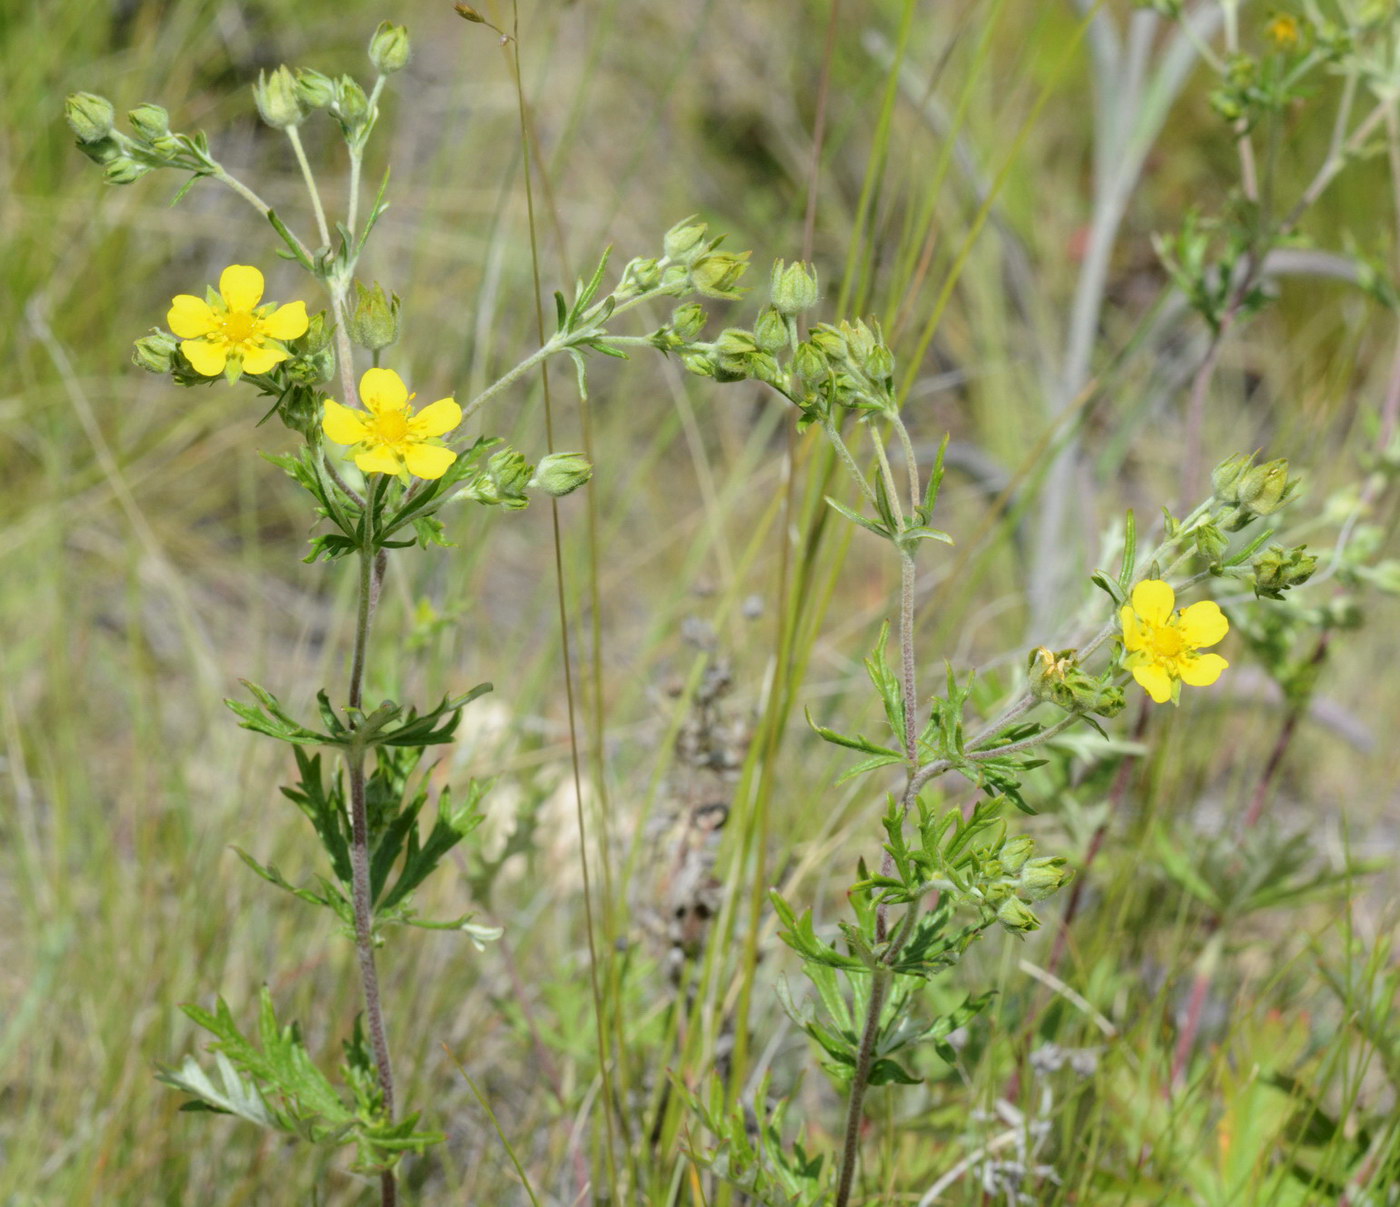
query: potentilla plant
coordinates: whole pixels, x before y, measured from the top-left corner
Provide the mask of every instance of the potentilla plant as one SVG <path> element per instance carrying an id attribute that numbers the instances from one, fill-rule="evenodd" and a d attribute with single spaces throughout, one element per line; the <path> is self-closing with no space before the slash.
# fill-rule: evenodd
<path id="1" fill-rule="evenodd" d="M 423 762 L 430 748 L 452 741 L 468 703 L 491 688 L 484 683 L 425 707 L 366 697 L 366 668 L 376 607 L 391 559 L 399 550 L 446 548 L 450 506 L 471 503 L 507 511 L 526 507 L 533 496 L 565 496 L 589 480 L 591 467 L 578 452 L 550 452 L 535 463 L 494 436 L 466 437 L 462 430 L 487 403 L 552 355 L 569 354 L 585 389 L 588 352 L 626 358 L 626 346 L 654 344 L 652 336 L 611 334 L 608 323 L 628 310 L 663 299 L 736 297 L 748 255 L 727 253 L 694 222 L 668 235 L 662 256 L 628 262 L 611 292 L 602 291 L 607 255 L 569 300 L 557 293 L 557 329 L 542 345 L 464 405 L 449 394 L 421 405 L 398 367 L 383 362 L 400 339 L 399 298 L 355 277 L 362 253 L 387 205 L 387 174 L 367 212 L 361 215 L 361 167 L 386 79 L 406 65 L 410 48 L 405 29 L 385 22 L 368 46 L 376 78 L 368 90 L 352 78 L 284 67 L 260 76 L 252 92 L 261 119 L 284 134 L 304 179 L 316 235 L 308 241 L 215 158 L 205 135 L 172 132 L 165 109 L 145 103 L 129 113 L 130 134 L 116 128 L 112 104 L 88 92 L 68 97 L 65 115 L 83 153 L 103 167 L 107 182 L 125 185 L 164 169 L 189 174 L 175 200 L 201 179 L 225 185 L 249 203 L 280 241 L 276 252 L 307 271 L 329 307 L 312 313 L 303 299 L 267 301 L 265 273 L 256 264 L 231 263 L 213 284 L 194 283 L 167 303 L 164 325 L 135 341 L 134 364 L 184 387 L 234 386 L 261 396 L 298 442 L 294 450 L 267 457 L 305 491 L 319 526 L 305 561 L 353 565 L 359 587 L 347 683 L 317 692 L 317 715 L 301 718 L 263 686 L 245 682 L 250 699 L 226 701 L 244 727 L 292 747 L 297 774 L 282 792 L 307 818 L 326 858 L 325 870 L 309 884 L 293 884 L 276 868 L 239 849 L 243 861 L 264 880 L 333 915 L 354 944 L 363 996 L 337 1079 L 317 1066 L 295 1026 L 282 1021 L 266 988 L 252 1029 L 220 997 L 212 1010 L 188 1005 L 187 1014 L 214 1035 L 212 1067 L 192 1056 L 159 1076 L 190 1097 L 190 1108 L 232 1115 L 319 1144 L 355 1147 L 354 1169 L 378 1177 L 383 1204 L 397 1202 L 396 1165 L 442 1140 L 444 1134 L 398 1103 L 376 955 L 395 924 L 456 930 L 480 946 L 501 933 L 467 915 L 442 922 L 421 918 L 412 895 L 482 820 L 483 784 L 431 798 Z M 340 129 L 349 156 L 344 220 L 332 221 L 300 138 L 303 123 L 327 118 Z"/>
<path id="2" fill-rule="evenodd" d="M 819 933 L 811 909 L 800 909 L 776 889 L 771 894 L 784 941 L 797 953 L 816 992 L 811 1002 L 780 989 L 787 1012 L 817 1044 L 822 1065 L 846 1097 L 846 1124 L 833 1161 L 783 1136 L 784 1107 L 767 1114 L 762 1103 L 734 1107 L 721 1090 L 689 1098 L 717 1143 L 693 1146 L 692 1155 L 727 1181 L 767 1204 L 851 1203 L 869 1088 L 920 1083 L 910 1058 L 921 1043 L 952 1064 L 956 1054 L 948 1039 L 989 1004 L 991 992 L 972 992 L 952 1009 L 930 1013 L 928 983 L 947 974 L 972 944 L 994 927 L 1020 938 L 1041 925 L 1035 908 L 1072 880 L 1066 858 L 1038 853 L 1032 837 L 1015 831 L 1011 817 L 1036 811 L 1023 788 L 1045 744 L 1074 726 L 1114 717 L 1125 707 L 1125 688 L 1135 682 L 1155 704 L 1179 704 L 1183 687 L 1204 688 L 1217 682 L 1230 663 L 1213 648 L 1226 639 L 1230 624 L 1218 603 L 1206 598 L 1178 608 L 1178 597 L 1205 581 L 1247 583 L 1258 597 L 1278 598 L 1310 577 L 1317 562 L 1303 549 L 1264 548 L 1275 532 L 1235 537 L 1283 508 L 1299 490 L 1286 461 L 1235 455 L 1216 468 L 1211 496 L 1182 519 L 1166 514 L 1164 531 L 1150 552 L 1139 549 L 1133 515 L 1128 514 L 1117 570 L 1088 576 L 1109 598 L 1101 623 L 1078 648 L 1030 652 L 1024 688 L 993 719 L 969 732 L 967 717 L 976 674 L 946 669 L 944 695 L 928 700 L 918 678 L 931 655 L 918 646 L 915 585 L 918 559 L 952 537 L 931 525 L 942 476 L 942 453 L 925 476 L 895 396 L 893 355 L 873 322 L 817 323 L 803 339 L 798 321 L 819 299 L 816 274 L 808 265 L 778 263 L 772 271 L 770 299 L 751 328 L 729 328 L 711 342 L 697 341 L 683 317 L 654 338 L 695 373 L 721 381 L 762 380 L 796 407 L 798 429 L 820 428 L 853 483 L 860 506 L 826 500 L 839 514 L 885 543 L 901 569 L 895 664 L 890 665 L 888 623 L 864 665 L 889 731 L 875 739 L 808 720 L 822 738 L 861 756 L 843 779 L 898 767 L 903 785 L 887 795 L 878 863 L 861 859 L 846 894 L 853 911 L 832 936 Z M 930 796 L 935 780 L 955 770 L 978 789 L 978 798 L 966 807 L 941 808 Z"/>

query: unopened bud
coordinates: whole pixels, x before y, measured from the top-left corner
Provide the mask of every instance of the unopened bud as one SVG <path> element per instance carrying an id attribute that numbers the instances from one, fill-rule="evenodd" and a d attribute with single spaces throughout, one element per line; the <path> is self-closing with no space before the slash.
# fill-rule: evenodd
<path id="1" fill-rule="evenodd" d="M 367 96 L 357 82 L 350 77 L 344 75 L 339 78 L 337 87 L 338 95 L 331 109 L 347 138 L 357 135 L 368 123 L 370 116 L 370 108 Z"/>
<path id="2" fill-rule="evenodd" d="M 1038 929 L 1041 923 L 1035 913 L 1017 897 L 1011 895 L 1000 906 L 997 911 L 997 919 L 1008 931 L 1024 933 Z"/>
<path id="3" fill-rule="evenodd" d="M 77 147 L 83 154 L 95 162 L 104 165 L 109 163 L 123 154 L 122 146 L 117 137 L 108 136 L 91 142 L 80 142 Z"/>
<path id="4" fill-rule="evenodd" d="M 1281 458 L 1250 469 L 1239 484 L 1239 501 L 1256 515 L 1267 516 L 1277 511 L 1296 492 L 1297 482 L 1288 480 L 1289 462 Z"/>
<path id="5" fill-rule="evenodd" d="M 670 328 L 675 337 L 684 343 L 690 343 L 702 332 L 708 317 L 706 312 L 699 304 L 691 303 L 677 308 L 673 313 L 670 322 Z"/>
<path id="6" fill-rule="evenodd" d="M 1019 835 L 1005 841 L 999 853 L 998 858 L 1005 872 L 1013 876 L 1018 875 L 1034 850 L 1034 840 L 1025 835 Z"/>
<path id="7" fill-rule="evenodd" d="M 1028 901 L 1035 902 L 1043 900 L 1068 883 L 1073 877 L 1073 871 L 1066 866 L 1067 861 L 1061 857 L 1040 857 L 1031 860 L 1021 869 L 1019 879 L 1019 891 Z"/>
<path id="8" fill-rule="evenodd" d="M 757 343 L 765 352 L 774 352 L 787 346 L 789 339 L 787 321 L 777 307 L 771 305 L 763 308 L 755 322 L 754 335 Z"/>
<path id="9" fill-rule="evenodd" d="M 1291 549 L 1276 544 L 1254 559 L 1251 566 L 1256 596 L 1281 599 L 1286 591 L 1307 581 L 1317 569 L 1317 558 L 1306 553 L 1306 546 L 1301 545 Z"/>
<path id="10" fill-rule="evenodd" d="M 704 296 L 715 298 L 739 298 L 744 291 L 737 285 L 748 266 L 749 252 L 737 253 L 714 252 L 701 256 L 691 267 L 690 274 L 694 289 Z"/>
<path id="11" fill-rule="evenodd" d="M 78 92 L 68 96 L 65 101 L 64 112 L 65 119 L 81 144 L 96 143 L 106 138 L 112 132 L 115 116 L 113 106 L 106 98 L 86 92 Z"/>
<path id="12" fill-rule="evenodd" d="M 798 345 L 794 354 L 793 363 L 794 372 L 806 381 L 813 382 L 824 380 L 828 374 L 829 368 L 826 358 L 816 345 L 809 341 L 804 341 Z"/>
<path id="13" fill-rule="evenodd" d="M 264 122 L 273 128 L 284 129 L 298 125 L 305 115 L 305 109 L 294 76 L 283 64 L 270 73 L 260 72 L 258 80 L 253 88 L 256 106 Z"/>
<path id="14" fill-rule="evenodd" d="M 1212 482 L 1215 498 L 1222 503 L 1231 504 L 1239 502 L 1239 486 L 1242 479 L 1254 463 L 1254 454 L 1235 454 L 1218 464 L 1212 472 Z"/>
<path id="15" fill-rule="evenodd" d="M 336 82 L 331 78 L 314 69 L 300 68 L 296 74 L 296 83 L 298 94 L 304 106 L 310 110 L 328 109 L 336 100 L 338 93 Z"/>
<path id="16" fill-rule="evenodd" d="M 674 226 L 663 237 L 663 250 L 666 257 L 671 260 L 686 263 L 703 249 L 708 225 L 697 221 L 693 215 Z"/>
<path id="17" fill-rule="evenodd" d="M 400 300 L 397 294 L 387 295 L 377 282 L 371 289 L 355 281 L 356 304 L 347 321 L 347 332 L 356 344 L 371 351 L 378 351 L 393 344 L 398 339 Z"/>
<path id="18" fill-rule="evenodd" d="M 170 134 L 168 112 L 161 106 L 151 103 L 144 103 L 129 112 L 128 120 L 139 137 L 148 142 L 164 138 Z"/>
<path id="19" fill-rule="evenodd" d="M 139 162 L 126 155 L 119 154 L 106 162 L 104 176 L 107 183 L 118 185 L 129 184 L 141 178 L 152 170 L 148 165 Z"/>
<path id="20" fill-rule="evenodd" d="M 815 271 L 808 264 L 797 262 L 787 266 L 780 260 L 774 263 L 771 279 L 771 298 L 773 304 L 783 316 L 795 316 L 811 308 L 818 300 L 818 283 Z"/>
<path id="21" fill-rule="evenodd" d="M 567 495 L 591 479 L 593 467 L 581 453 L 550 453 L 540 461 L 528 485 L 556 497 Z"/>
<path id="22" fill-rule="evenodd" d="M 369 56 L 372 64 L 381 74 L 386 75 L 399 71 L 406 65 L 410 55 L 410 45 L 406 27 L 383 21 L 372 36 L 369 48 Z"/>
<path id="23" fill-rule="evenodd" d="M 133 347 L 132 360 L 133 364 L 149 372 L 164 375 L 170 373 L 178 343 L 175 337 L 159 329 L 154 329 L 151 334 L 136 340 Z"/>

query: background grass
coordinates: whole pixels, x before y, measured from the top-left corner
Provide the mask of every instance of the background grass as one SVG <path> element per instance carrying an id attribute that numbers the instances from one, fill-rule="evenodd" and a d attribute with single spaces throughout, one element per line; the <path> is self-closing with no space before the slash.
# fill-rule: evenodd
<path id="1" fill-rule="evenodd" d="M 300 706 L 345 675 L 352 582 L 344 567 L 302 566 L 307 509 L 260 453 L 291 447 L 238 390 L 178 390 L 127 365 L 129 342 L 230 261 L 272 264 L 270 235 L 235 198 L 203 184 L 172 211 L 170 179 L 111 190 L 72 148 L 60 101 L 75 89 L 161 103 L 308 227 L 287 146 L 255 123 L 246 84 L 277 62 L 364 74 L 363 45 L 380 18 L 409 23 L 416 57 L 391 89 L 366 176 L 393 162 L 393 203 L 362 272 L 404 295 L 405 338 L 390 360 L 417 389 L 469 396 L 536 345 L 516 94 L 494 36 L 438 7 L 137 1 L 0 7 L 1 350 L 10 375 L 1 395 L 0 901 L 11 923 L 0 931 L 0 1201 L 16 1204 L 370 1202 L 337 1153 L 323 1158 L 231 1122 L 184 1114 L 151 1072 L 202 1045 L 177 1005 L 222 993 L 245 1019 L 262 983 L 332 1064 L 358 994 L 349 943 L 245 872 L 233 844 L 301 879 L 313 870 L 304 822 L 276 793 L 283 754 L 236 728 L 219 701 L 250 677 Z M 667 226 L 695 211 L 766 261 L 802 255 L 821 78 L 830 72 L 811 241 L 829 312 L 879 315 L 914 382 L 908 415 L 918 441 L 956 440 L 941 522 L 959 546 L 930 559 L 921 597 L 926 692 L 945 656 L 1009 686 L 1025 649 L 1064 638 L 1107 523 L 1178 499 L 1184 381 L 1203 345 L 1190 318 L 1132 358 L 1083 416 L 1074 503 L 1047 555 L 1043 497 L 1056 379 L 1092 211 L 1092 67 L 1074 6 L 1028 0 L 844 2 L 828 48 L 828 5 L 742 0 L 666 6 L 606 2 L 523 8 L 524 88 L 536 136 L 541 276 L 566 288 L 603 249 L 653 255 Z M 866 782 L 832 788 L 845 762 L 804 727 L 801 710 L 873 732 L 859 664 L 890 608 L 894 568 L 825 518 L 826 458 L 756 386 L 719 389 L 658 358 L 596 366 L 590 388 L 595 483 L 561 505 L 565 591 L 575 657 L 604 1014 L 625 1202 L 710 1201 L 678 1155 L 681 1116 L 648 1141 L 670 1072 L 698 1084 L 740 1044 L 748 1087 L 766 1069 L 817 1137 L 839 1129 L 837 1100 L 778 1006 L 773 982 L 794 971 L 759 895 L 772 882 L 834 919 L 857 856 L 876 854 L 879 795 Z M 1366 626 L 1334 640 L 1316 708 L 1289 751 L 1270 814 L 1334 867 L 1345 849 L 1386 865 L 1338 899 L 1259 915 L 1225 934 L 1188 1093 L 1163 1096 L 1166 1064 L 1207 933 L 1201 912 L 1158 875 L 1157 820 L 1209 837 L 1246 801 L 1281 724 L 1276 695 L 1237 645 L 1223 685 L 1161 716 L 1091 883 L 1061 974 L 1078 995 L 1025 1028 L 1055 927 L 1026 943 L 989 942 L 935 998 L 994 983 L 1002 997 L 952 1073 L 930 1053 L 925 1090 L 872 1102 L 870 1201 L 909 1201 L 1003 1128 L 993 1110 L 1018 1060 L 1045 1038 L 1098 1051 L 1097 1073 L 1024 1075 L 1018 1102 L 1052 1122 L 1037 1202 L 1269 1202 L 1268 1163 L 1234 1169 L 1245 1135 L 1301 1102 L 1248 1077 L 1259 1066 L 1298 1076 L 1344 1121 L 1330 1151 L 1389 1143 L 1356 1121 L 1387 1109 L 1400 1065 L 1390 1033 L 1396 701 L 1394 601 L 1366 598 Z M 497 775 L 486 850 L 524 836 L 495 878 L 471 858 L 424 894 L 429 915 L 477 907 L 507 935 L 482 954 L 452 934 L 396 934 L 382 963 L 401 1095 L 449 1131 L 450 1143 L 406 1171 L 409 1196 L 423 1202 L 524 1202 L 502 1145 L 457 1066 L 489 1097 L 542 1202 L 571 1203 L 609 1183 L 547 508 L 514 515 L 456 514 L 450 554 L 397 558 L 378 625 L 369 691 L 418 699 L 492 679 L 435 776 Z M 1206 420 L 1211 456 L 1262 446 L 1304 470 L 1314 502 L 1352 479 L 1390 370 L 1395 321 L 1348 284 L 1283 279 L 1277 306 L 1228 344 Z M 1166 286 L 1148 241 L 1192 204 L 1218 208 L 1236 176 L 1232 147 L 1197 71 L 1165 124 L 1113 248 L 1093 365 L 1128 345 Z M 1390 250 L 1385 164 L 1365 162 L 1325 195 L 1305 225 L 1318 247 Z M 689 994 L 672 984 L 668 934 L 676 874 L 694 848 L 715 859 L 717 909 Z M 719 707 L 741 774 L 716 777 L 672 757 L 709 648 L 726 660 L 733 686 Z M 1077 784 L 1043 783 L 1039 839 L 1080 860 L 1111 788 L 1111 766 Z M 1322 102 L 1288 122 L 1279 149 L 1279 195 L 1296 194 L 1325 150 L 1330 112 Z M 537 383 L 493 405 L 485 424 L 535 456 L 545 448 Z M 554 375 L 558 445 L 583 439 L 568 375 Z M 733 804 L 723 836 L 705 840 L 686 821 L 709 798 Z M 301 279 L 270 267 L 270 297 L 304 296 Z M 311 150 L 328 174 L 338 162 L 328 133 Z M 940 1201 L 982 1202 L 971 1176 Z M 1271 1161 L 1299 1152 L 1268 1132 Z M 1044 556 L 1067 586 L 1046 594 Z"/>

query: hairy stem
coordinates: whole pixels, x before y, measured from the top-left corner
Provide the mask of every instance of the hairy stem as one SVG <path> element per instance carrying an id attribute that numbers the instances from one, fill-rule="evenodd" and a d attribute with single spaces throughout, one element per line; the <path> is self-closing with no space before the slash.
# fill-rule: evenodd
<path id="1" fill-rule="evenodd" d="M 845 1207 L 849 1204 L 859 1144 L 864 1099 L 874 1061 L 880 1018 L 892 978 L 889 972 L 878 972 L 871 974 L 874 978 L 848 1103 L 839 1180 L 835 1207 Z"/>

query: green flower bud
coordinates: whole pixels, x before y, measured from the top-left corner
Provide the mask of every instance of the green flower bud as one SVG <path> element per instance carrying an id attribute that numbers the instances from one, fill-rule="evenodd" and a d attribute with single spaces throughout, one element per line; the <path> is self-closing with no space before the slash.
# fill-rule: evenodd
<path id="1" fill-rule="evenodd" d="M 693 215 L 674 226 L 663 235 L 663 252 L 668 259 L 686 264 L 702 250 L 707 232 L 707 224 L 694 221 L 697 216 Z"/>
<path id="2" fill-rule="evenodd" d="M 754 334 L 757 343 L 765 352 L 774 352 L 787 346 L 789 339 L 787 321 L 775 305 L 765 306 L 755 322 Z"/>
<path id="3" fill-rule="evenodd" d="M 260 71 L 258 81 L 253 87 L 256 106 L 264 122 L 273 128 L 284 129 L 298 125 L 304 117 L 306 111 L 294 77 L 286 66 L 282 65 L 268 75 Z"/>
<path id="4" fill-rule="evenodd" d="M 330 380 L 335 374 L 337 362 L 332 340 L 333 326 L 327 320 L 326 313 L 322 311 L 309 315 L 308 330 L 291 345 L 295 355 L 287 364 L 287 372 L 293 380 L 306 385 L 315 386 Z M 319 417 L 321 409 L 317 401 L 314 414 Z M 285 413 L 282 418 L 291 426 L 291 421 Z"/>
<path id="5" fill-rule="evenodd" d="M 748 267 L 749 252 L 738 253 L 712 252 L 702 256 L 691 265 L 690 276 L 694 289 L 705 297 L 731 299 L 741 297 L 744 291 L 737 284 Z"/>
<path id="6" fill-rule="evenodd" d="M 997 911 L 997 919 L 1007 931 L 1023 933 L 1038 929 L 1040 925 L 1039 919 L 1031 909 L 1014 895 L 1004 900 Z"/>
<path id="7" fill-rule="evenodd" d="M 809 340 L 827 361 L 840 364 L 848 359 L 849 351 L 845 335 L 840 331 L 828 324 L 819 324 L 810 332 Z"/>
<path id="8" fill-rule="evenodd" d="M 336 82 L 331 78 L 313 69 L 301 68 L 296 71 L 296 85 L 298 94 L 304 106 L 309 110 L 327 109 L 336 101 L 338 94 Z"/>
<path id="9" fill-rule="evenodd" d="M 1228 539 L 1215 522 L 1205 522 L 1195 529 L 1192 536 L 1199 553 L 1212 564 L 1218 562 L 1228 547 Z"/>
<path id="10" fill-rule="evenodd" d="M 773 266 L 770 284 L 772 303 L 783 316 L 795 316 L 811 308 L 818 300 L 818 283 L 815 270 L 805 263 L 797 262 L 787 266 L 780 259 Z"/>
<path id="11" fill-rule="evenodd" d="M 122 143 L 117 140 L 123 136 L 118 135 L 114 137 L 110 136 L 91 142 L 79 143 L 78 148 L 83 154 L 95 162 L 104 165 L 109 163 L 123 154 Z"/>
<path id="12" fill-rule="evenodd" d="M 1019 874 L 1034 850 L 1034 840 L 1025 835 L 1019 835 L 1005 841 L 997 858 L 1006 873 L 1014 876 Z"/>
<path id="13" fill-rule="evenodd" d="M 1278 511 L 1296 492 L 1299 482 L 1288 480 L 1289 462 L 1281 458 L 1253 468 L 1246 473 L 1239 484 L 1239 502 L 1258 516 L 1266 516 Z"/>
<path id="14" fill-rule="evenodd" d="M 1028 657 L 1028 690 L 1036 698 L 1073 713 L 1091 713 L 1111 718 L 1126 706 L 1122 691 L 1112 683 L 1113 672 L 1107 672 L 1101 677 L 1093 677 L 1083 670 L 1073 649 L 1052 652 L 1044 647 L 1038 647 Z"/>
<path id="15" fill-rule="evenodd" d="M 1031 860 L 1021 869 L 1019 879 L 1019 890 L 1026 899 L 1032 902 L 1044 900 L 1073 879 L 1073 871 L 1066 866 L 1066 860 L 1061 857 L 1039 857 Z"/>
<path id="16" fill-rule="evenodd" d="M 139 162 L 128 156 L 119 154 L 107 161 L 104 174 L 107 183 L 118 185 L 129 184 L 141 178 L 152 170 L 150 166 Z"/>
<path id="17" fill-rule="evenodd" d="M 846 339 L 850 359 L 860 368 L 865 368 L 874 354 L 878 345 L 877 338 L 863 320 L 857 320 L 853 325 L 843 321 L 840 326 Z"/>
<path id="18" fill-rule="evenodd" d="M 526 491 L 533 469 L 522 454 L 512 448 L 506 447 L 490 458 L 484 471 L 472 476 L 459 495 L 488 505 L 497 505 L 512 510 L 522 509 L 528 506 L 529 500 Z"/>
<path id="19" fill-rule="evenodd" d="M 656 258 L 634 258 L 625 266 L 621 279 L 621 287 L 643 291 L 655 288 L 661 283 L 661 275 L 659 263 Z"/>
<path id="20" fill-rule="evenodd" d="M 716 374 L 716 368 L 714 360 L 709 350 L 693 350 L 681 353 L 681 362 L 686 371 L 698 376 L 714 378 Z"/>
<path id="21" fill-rule="evenodd" d="M 374 67 L 384 76 L 402 70 L 408 61 L 410 54 L 410 45 L 406 27 L 385 21 L 380 24 L 372 37 L 369 49 L 369 58 Z"/>
<path id="22" fill-rule="evenodd" d="M 826 357 L 812 341 L 803 341 L 796 349 L 793 360 L 793 370 L 800 377 L 809 382 L 817 382 L 825 380 L 829 372 L 829 367 Z"/>
<path id="23" fill-rule="evenodd" d="M 397 294 L 386 295 L 377 282 L 371 290 L 355 280 L 356 304 L 347 321 L 347 330 L 352 340 L 359 346 L 372 351 L 378 351 L 395 343 L 398 337 L 400 300 Z"/>
<path id="24" fill-rule="evenodd" d="M 170 134 L 168 112 L 161 106 L 151 103 L 144 103 L 129 112 L 128 120 L 139 137 L 148 142 L 164 138 Z"/>
<path id="25" fill-rule="evenodd" d="M 865 360 L 864 367 L 867 374 L 873 381 L 882 383 L 888 381 L 893 375 L 895 365 L 893 353 L 881 342 L 873 350 Z"/>
<path id="26" fill-rule="evenodd" d="M 133 364 L 149 372 L 162 375 L 170 374 L 178 344 L 175 337 L 159 329 L 153 329 L 151 334 L 136 340 L 133 347 L 132 360 Z"/>
<path id="27" fill-rule="evenodd" d="M 1231 504 L 1239 502 L 1239 485 L 1246 472 L 1254 465 L 1254 454 L 1235 454 L 1218 464 L 1212 472 L 1212 482 L 1215 498 L 1222 503 Z"/>
<path id="28" fill-rule="evenodd" d="M 541 490 L 555 497 L 561 497 L 568 494 L 591 479 L 593 467 L 580 452 L 547 454 L 536 467 L 534 476 L 528 484 L 531 488 Z"/>
<path id="29" fill-rule="evenodd" d="M 371 116 L 368 99 L 362 88 L 351 77 L 342 75 L 339 80 L 337 88 L 338 96 L 331 108 L 347 138 L 353 137 L 361 132 L 367 125 Z"/>
<path id="30" fill-rule="evenodd" d="M 167 134 L 151 140 L 148 146 L 151 151 L 168 161 L 172 161 L 187 152 L 188 148 L 182 136 L 174 134 Z"/>
<path id="31" fill-rule="evenodd" d="M 708 317 L 706 312 L 699 304 L 691 303 L 675 309 L 668 326 L 675 337 L 685 343 L 690 343 L 702 332 Z"/>
<path id="32" fill-rule="evenodd" d="M 1252 561 L 1253 583 L 1256 596 L 1281 599 L 1286 591 L 1307 581 L 1317 569 L 1317 557 L 1306 554 L 1306 546 L 1301 545 L 1289 550 L 1275 543 Z"/>
<path id="33" fill-rule="evenodd" d="M 78 92 L 68 96 L 65 101 L 64 110 L 65 119 L 81 144 L 95 143 L 107 138 L 112 133 L 115 115 L 113 107 L 109 101 L 100 96 L 85 92 Z"/>

